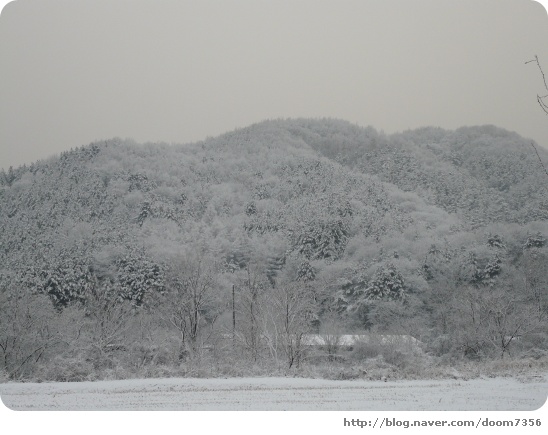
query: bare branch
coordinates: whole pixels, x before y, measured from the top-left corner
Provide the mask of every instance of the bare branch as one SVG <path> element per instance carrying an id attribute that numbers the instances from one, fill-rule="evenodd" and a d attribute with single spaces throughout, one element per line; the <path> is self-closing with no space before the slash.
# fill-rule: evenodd
<path id="1" fill-rule="evenodd" d="M 535 55 L 534 59 L 524 62 L 527 64 L 534 62 L 537 66 L 542 76 L 545 89 L 548 90 L 548 84 L 546 80 L 546 76 L 544 72 L 540 63 L 537 55 Z M 541 96 L 537 93 L 537 101 L 544 113 L 548 115 L 548 104 L 544 103 L 544 98 L 548 98 L 548 95 Z M 547 175 L 548 177 L 548 171 L 541 158 L 536 147 L 535 147 L 534 143 L 531 143 L 532 148 L 533 147 L 542 167 Z"/>
<path id="2" fill-rule="evenodd" d="M 548 90 L 548 85 L 547 83 L 545 74 L 541 66 L 537 55 L 535 55 L 535 59 L 525 62 L 525 64 L 528 64 L 533 62 L 536 63 L 538 68 L 541 73 L 542 76 L 545 89 Z M 537 96 L 537 100 L 540 106 L 544 112 L 548 115 L 548 105 L 542 100 L 547 97 L 548 97 L 548 95 L 542 96 L 541 97 L 538 93 Z"/>
<path id="3" fill-rule="evenodd" d="M 542 110 L 548 115 L 548 107 L 545 102 L 541 99 L 545 97 L 541 97 L 537 95 L 537 101 L 539 104 Z"/>
<path id="4" fill-rule="evenodd" d="M 531 142 L 531 145 L 535 151 L 535 152 L 544 171 L 547 175 L 548 177 L 548 171 L 541 158 L 536 147 L 535 146 L 533 142 Z"/>
<path id="5" fill-rule="evenodd" d="M 540 71 L 542 75 L 545 88 L 548 90 L 548 84 L 547 84 L 545 75 L 538 59 L 538 57 L 539 56 L 535 55 L 535 59 L 525 62 L 525 64 L 532 63 L 530 62 L 535 62 Z"/>

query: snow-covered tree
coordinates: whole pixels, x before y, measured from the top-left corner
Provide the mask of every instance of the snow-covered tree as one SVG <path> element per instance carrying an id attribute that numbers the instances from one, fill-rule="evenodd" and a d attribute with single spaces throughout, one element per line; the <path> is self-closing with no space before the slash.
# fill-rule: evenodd
<path id="1" fill-rule="evenodd" d="M 364 291 L 364 295 L 367 300 L 378 300 L 382 299 L 387 300 L 403 300 L 405 297 L 406 289 L 403 277 L 393 264 L 389 263 L 384 267 L 380 267 L 377 271 L 367 287 Z"/>

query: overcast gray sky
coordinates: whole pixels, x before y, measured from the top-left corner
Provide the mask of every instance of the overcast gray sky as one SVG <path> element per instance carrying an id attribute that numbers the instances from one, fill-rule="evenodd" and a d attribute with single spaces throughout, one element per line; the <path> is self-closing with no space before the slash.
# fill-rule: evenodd
<path id="1" fill-rule="evenodd" d="M 0 14 L 0 168 L 24 164 L 100 139 L 129 136 L 140 142 L 157 141 L 183 143 L 204 139 L 269 118 L 290 117 L 336 117 L 390 133 L 428 125 L 452 129 L 465 125 L 494 124 L 533 139 L 548 149 L 548 118 L 536 103 L 536 95 L 545 91 L 540 73 L 534 64 L 523 64 L 537 53 L 548 74 L 548 17 L 542 5 L 530 0 L 120 0 L 18 0 L 7 5 Z"/>

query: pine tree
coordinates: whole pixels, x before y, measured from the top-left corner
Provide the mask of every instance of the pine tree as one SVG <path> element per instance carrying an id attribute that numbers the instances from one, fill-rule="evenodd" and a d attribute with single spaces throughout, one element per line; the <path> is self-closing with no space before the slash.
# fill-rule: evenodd
<path id="1" fill-rule="evenodd" d="M 390 300 L 403 300 L 405 297 L 405 286 L 403 278 L 400 272 L 390 263 L 384 267 L 380 267 L 373 278 L 369 283 L 368 287 L 364 293 L 367 300 L 377 300 L 381 299 Z"/>

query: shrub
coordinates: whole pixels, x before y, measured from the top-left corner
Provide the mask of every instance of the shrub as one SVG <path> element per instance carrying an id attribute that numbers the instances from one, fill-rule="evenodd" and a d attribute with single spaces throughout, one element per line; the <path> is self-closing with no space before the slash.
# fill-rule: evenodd
<path id="1" fill-rule="evenodd" d="M 52 359 L 48 364 L 43 366 L 37 373 L 38 379 L 47 381 L 60 382 L 76 382 L 97 380 L 97 376 L 91 363 L 77 357 L 65 358 L 59 356 Z"/>

